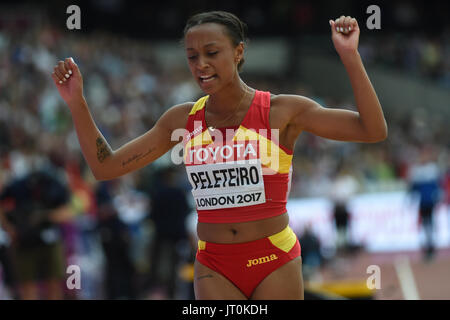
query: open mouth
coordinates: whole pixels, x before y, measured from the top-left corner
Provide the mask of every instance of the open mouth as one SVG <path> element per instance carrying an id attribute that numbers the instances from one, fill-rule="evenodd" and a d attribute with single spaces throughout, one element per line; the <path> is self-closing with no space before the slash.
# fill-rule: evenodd
<path id="1" fill-rule="evenodd" d="M 215 79 L 216 78 L 218 77 L 216 75 L 212 75 L 210 76 L 200 76 L 199 78 L 202 83 L 206 83 L 211 81 Z"/>

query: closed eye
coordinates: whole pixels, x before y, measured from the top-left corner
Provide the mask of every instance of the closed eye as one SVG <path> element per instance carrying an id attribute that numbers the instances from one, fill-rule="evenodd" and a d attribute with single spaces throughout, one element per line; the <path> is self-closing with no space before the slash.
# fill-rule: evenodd
<path id="1" fill-rule="evenodd" d="M 212 56 L 218 53 L 218 51 L 214 51 L 216 52 L 208 52 L 208 55 Z"/>

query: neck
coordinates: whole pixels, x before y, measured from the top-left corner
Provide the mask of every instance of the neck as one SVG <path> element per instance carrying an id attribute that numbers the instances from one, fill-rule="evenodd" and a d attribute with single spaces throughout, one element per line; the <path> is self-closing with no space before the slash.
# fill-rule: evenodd
<path id="1" fill-rule="evenodd" d="M 231 112 L 237 111 L 236 108 L 243 98 L 246 99 L 245 95 L 252 91 L 239 77 L 239 81 L 235 81 L 218 92 L 210 95 L 208 99 L 208 103 L 207 107 L 209 113 L 220 115 L 223 114 L 228 114 Z M 242 107 L 242 104 L 238 107 Z"/>

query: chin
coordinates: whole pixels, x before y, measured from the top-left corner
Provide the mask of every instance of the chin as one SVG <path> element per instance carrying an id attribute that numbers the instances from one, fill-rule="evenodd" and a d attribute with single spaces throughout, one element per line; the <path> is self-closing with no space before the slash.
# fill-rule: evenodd
<path id="1" fill-rule="evenodd" d="M 200 88 L 204 94 L 208 95 L 212 95 L 218 92 L 219 90 L 217 88 L 205 89 L 201 87 Z"/>
<path id="2" fill-rule="evenodd" d="M 202 91 L 206 94 L 211 95 L 217 92 L 221 89 L 221 86 L 217 85 L 218 84 L 212 85 L 206 85 L 202 83 L 198 83 L 199 86 Z"/>

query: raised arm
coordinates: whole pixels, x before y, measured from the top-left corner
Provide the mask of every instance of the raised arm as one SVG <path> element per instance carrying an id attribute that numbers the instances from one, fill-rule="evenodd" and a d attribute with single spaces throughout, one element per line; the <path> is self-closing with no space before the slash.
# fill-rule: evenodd
<path id="1" fill-rule="evenodd" d="M 347 110 L 325 108 L 311 99 L 299 96 L 289 95 L 279 96 L 278 100 L 290 111 L 290 125 L 297 135 L 302 131 L 307 131 L 322 137 L 337 140 L 359 142 L 378 142 L 384 140 L 387 136 L 387 126 L 379 100 L 367 74 L 358 51 L 358 44 L 360 31 L 356 19 L 342 16 L 335 21 L 330 20 L 333 43 L 348 74 L 353 91 L 358 112 Z"/>
<path id="2" fill-rule="evenodd" d="M 58 63 L 54 70 L 52 77 L 61 96 L 68 106 L 71 112 L 74 124 L 83 154 L 96 179 L 101 180 L 113 179 L 135 170 L 139 169 L 152 162 L 164 154 L 180 141 L 171 141 L 172 131 L 178 128 L 184 128 L 192 102 L 172 107 L 162 115 L 153 128 L 144 134 L 127 143 L 118 149 L 113 151 L 94 122 L 83 94 L 83 83 L 81 74 L 78 67 L 72 59 L 68 58 Z"/>

